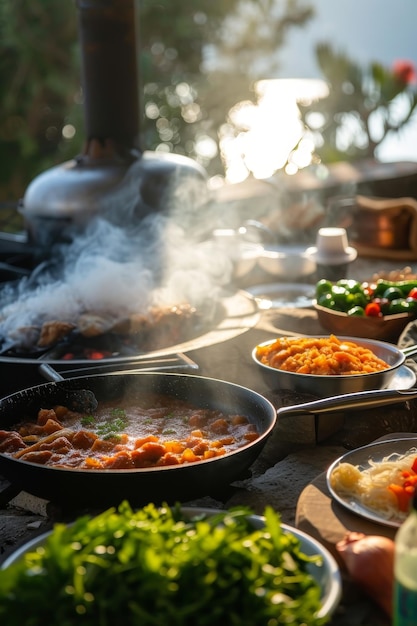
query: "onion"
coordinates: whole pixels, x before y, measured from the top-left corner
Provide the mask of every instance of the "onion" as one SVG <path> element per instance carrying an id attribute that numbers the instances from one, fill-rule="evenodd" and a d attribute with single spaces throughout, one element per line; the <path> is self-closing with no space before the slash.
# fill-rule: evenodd
<path id="1" fill-rule="evenodd" d="M 349 532 L 344 539 L 336 544 L 336 549 L 341 556 L 352 579 L 358 585 L 381 607 L 388 616 L 392 616 L 392 604 L 394 569 L 394 541 L 384 536 L 371 535 L 355 532 Z"/>

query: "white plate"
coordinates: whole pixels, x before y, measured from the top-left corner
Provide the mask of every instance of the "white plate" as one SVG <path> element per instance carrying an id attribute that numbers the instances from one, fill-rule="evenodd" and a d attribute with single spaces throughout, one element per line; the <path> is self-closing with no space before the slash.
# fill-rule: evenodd
<path id="1" fill-rule="evenodd" d="M 330 483 L 330 478 L 333 471 L 342 463 L 349 463 L 358 467 L 362 471 L 370 468 L 370 461 L 379 462 L 389 455 L 396 453 L 402 455 L 412 448 L 417 447 L 417 438 L 412 437 L 389 440 L 370 444 L 348 452 L 335 461 L 329 468 L 326 476 L 327 486 L 332 498 L 346 509 L 353 513 L 373 522 L 395 528 L 401 526 L 402 519 L 387 519 L 381 515 L 365 506 L 354 498 L 349 496 L 343 497 L 338 494 L 332 487 Z"/>
<path id="2" fill-rule="evenodd" d="M 283 308 L 303 308 L 312 306 L 315 296 L 315 285 L 299 283 L 274 283 L 268 284 L 258 285 L 245 289 L 255 300 L 258 306 L 261 310 L 265 310 Z"/>
<path id="3" fill-rule="evenodd" d="M 406 366 L 401 366 L 397 371 L 393 378 L 387 386 L 386 389 L 393 389 L 400 390 L 409 389 L 414 386 L 416 380 L 416 376 L 415 372 Z"/>

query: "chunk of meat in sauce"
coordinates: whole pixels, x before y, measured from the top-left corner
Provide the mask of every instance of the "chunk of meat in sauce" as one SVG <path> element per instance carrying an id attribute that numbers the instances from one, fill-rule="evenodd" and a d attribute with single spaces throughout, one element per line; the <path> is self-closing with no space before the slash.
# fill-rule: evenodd
<path id="1" fill-rule="evenodd" d="M 90 431 L 84 430 L 80 430 L 74 434 L 72 441 L 73 446 L 80 449 L 87 450 L 92 448 L 95 442 L 99 438 L 96 434 Z"/>
<path id="2" fill-rule="evenodd" d="M 35 450 L 37 451 L 28 452 L 21 458 L 25 461 L 43 465 L 47 465 L 53 456 L 53 452 L 49 450 Z"/>
<path id="3" fill-rule="evenodd" d="M 21 436 L 21 435 L 14 431 L 13 432 L 1 430 L 0 433 L 0 452 L 7 453 L 12 453 L 17 451 L 26 447 L 26 445 Z"/>
<path id="4" fill-rule="evenodd" d="M 259 437 L 256 426 L 243 415 L 229 415 L 216 410 L 193 407 L 185 402 L 152 394 L 141 394 L 140 399 L 120 406 L 104 405 L 93 416 L 77 414 L 62 406 L 39 410 L 36 422 L 25 422 L 18 425 L 13 440 L 17 450 L 12 449 L 9 454 L 18 458 L 57 467 L 77 467 L 87 469 L 131 469 L 168 466 L 195 462 L 221 456 Z M 113 423 L 118 424 L 115 431 Z"/>
<path id="5" fill-rule="evenodd" d="M 41 443 L 39 447 L 39 451 L 49 450 L 54 452 L 60 455 L 66 455 L 73 447 L 70 441 L 66 437 L 62 436 L 63 437 L 58 437 L 52 441 L 47 443 Z"/>

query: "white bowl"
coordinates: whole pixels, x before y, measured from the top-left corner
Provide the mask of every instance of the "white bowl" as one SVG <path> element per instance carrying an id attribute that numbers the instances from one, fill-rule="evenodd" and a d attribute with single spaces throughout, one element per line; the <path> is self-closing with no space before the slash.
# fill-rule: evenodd
<path id="1" fill-rule="evenodd" d="M 262 270 L 274 277 L 286 280 L 287 281 L 296 280 L 302 277 L 312 275 L 316 270 L 316 262 L 314 258 L 307 253 L 307 249 L 301 246 L 289 245 L 278 245 L 276 246 L 264 246 L 262 254 L 259 257 L 258 263 Z"/>

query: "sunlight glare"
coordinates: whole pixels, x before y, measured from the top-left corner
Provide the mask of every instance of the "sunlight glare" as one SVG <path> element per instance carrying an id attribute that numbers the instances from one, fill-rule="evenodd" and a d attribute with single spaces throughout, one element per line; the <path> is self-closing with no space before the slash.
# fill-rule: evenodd
<path id="1" fill-rule="evenodd" d="M 247 101 L 238 103 L 229 111 L 228 122 L 220 131 L 220 145 L 223 160 L 225 164 L 226 178 L 229 182 L 237 182 L 246 179 L 251 173 L 255 178 L 262 179 L 271 177 L 277 170 L 285 168 L 290 172 L 305 167 L 311 163 L 314 146 L 311 136 L 307 138 L 298 106 L 299 102 L 308 103 L 328 95 L 328 86 L 324 81 L 312 79 L 275 79 L 258 81 L 255 85 L 257 104 Z"/>

